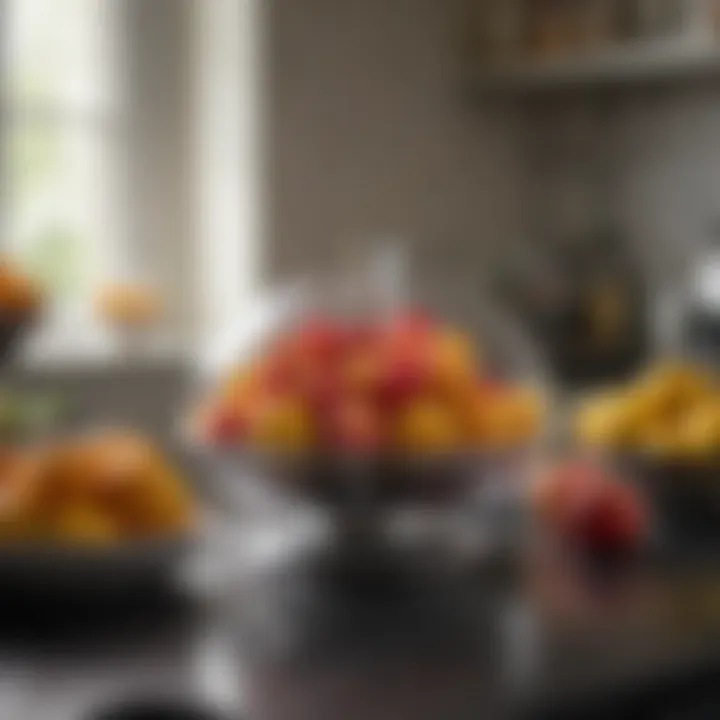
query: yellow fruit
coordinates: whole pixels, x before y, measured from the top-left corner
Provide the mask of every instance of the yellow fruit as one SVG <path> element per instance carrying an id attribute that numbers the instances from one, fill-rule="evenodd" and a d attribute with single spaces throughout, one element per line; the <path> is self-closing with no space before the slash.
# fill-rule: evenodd
<path id="1" fill-rule="evenodd" d="M 293 397 L 284 398 L 268 398 L 250 419 L 250 436 L 252 444 L 265 449 L 282 450 L 297 450 L 309 448 L 313 443 L 315 434 L 311 415 L 303 402 Z"/>
<path id="2" fill-rule="evenodd" d="M 97 432 L 69 444 L 59 444 L 50 450 L 47 464 L 49 491 L 61 500 L 68 498 L 81 499 L 133 491 L 142 481 L 155 451 L 151 443 L 145 439 L 134 434 L 121 431 L 109 430 Z"/>
<path id="3" fill-rule="evenodd" d="M 253 393 L 257 388 L 259 383 L 258 370 L 254 367 L 244 367 L 233 370 L 223 383 L 220 395 L 222 399 L 232 402 L 245 402 Z"/>
<path id="4" fill-rule="evenodd" d="M 676 459 L 683 456 L 683 443 L 681 431 L 677 421 L 671 421 L 661 418 L 654 422 L 644 425 L 639 431 L 635 439 L 634 446 L 643 453 L 666 460 Z"/>
<path id="5" fill-rule="evenodd" d="M 501 449 L 510 447 L 514 445 L 516 441 L 512 417 L 507 411 L 505 407 L 498 405 L 488 412 L 485 415 L 480 434 L 476 439 L 479 446 L 489 449 Z"/>
<path id="6" fill-rule="evenodd" d="M 629 438 L 632 429 L 632 419 L 629 402 L 623 395 L 608 394 L 595 397 L 588 400 L 583 404 L 576 417 L 576 434 L 579 440 L 586 445 L 612 447 L 624 444 Z"/>
<path id="7" fill-rule="evenodd" d="M 496 393 L 485 394 L 481 392 L 476 402 L 474 430 L 475 445 L 492 449 L 505 449 L 519 446 L 534 436 L 539 429 L 543 411 L 543 404 L 540 394 L 527 388 L 507 387 Z"/>
<path id="8" fill-rule="evenodd" d="M 5 258 L 0 258 L 0 311 L 6 314 L 27 314 L 37 310 L 42 303 L 42 295 L 39 289 L 31 279 L 23 274 L 14 265 Z"/>
<path id="9" fill-rule="evenodd" d="M 41 538 L 93 544 L 110 542 L 134 535 L 173 531 L 186 528 L 193 518 L 192 498 L 180 480 L 152 442 L 132 432 L 100 431 L 72 441 L 57 441 L 46 446 L 36 446 L 0 460 L 0 538 L 16 540 Z"/>
<path id="10" fill-rule="evenodd" d="M 446 406 L 436 401 L 428 399 L 416 399 L 411 401 L 400 410 L 396 419 L 394 435 L 396 446 L 401 450 L 416 452 L 442 452 L 457 448 L 462 436 L 459 423 Z"/>
<path id="11" fill-rule="evenodd" d="M 164 532 L 182 528 L 189 522 L 192 502 L 189 494 L 162 455 L 149 440 L 135 434 L 115 431 L 103 431 L 85 437 L 73 443 L 59 443 L 47 451 L 44 474 L 42 502 L 39 508 L 40 517 L 46 519 L 51 531 L 67 539 L 79 534 L 81 539 L 101 539 L 141 533 Z"/>
<path id="12" fill-rule="evenodd" d="M 576 432 L 579 439 L 588 444 L 636 449 L 664 458 L 696 458 L 709 456 L 720 443 L 720 401 L 713 378 L 704 368 L 683 361 L 669 360 L 657 364 L 645 371 L 636 382 L 620 393 L 601 395 L 585 403 L 576 416 Z"/>
<path id="13" fill-rule="evenodd" d="M 466 399 L 466 406 L 460 408 L 460 415 L 467 440 L 470 446 L 478 446 L 485 440 L 487 433 L 487 425 L 489 416 L 487 398 L 485 393 L 476 390 Z"/>
<path id="14" fill-rule="evenodd" d="M 123 529 L 134 535 L 146 535 L 152 533 L 166 533 L 184 530 L 192 524 L 193 510 L 190 495 L 178 477 L 170 469 L 163 466 L 157 466 L 152 468 L 144 485 L 132 493 L 117 497 L 112 508 L 113 516 Z"/>
<path id="15" fill-rule="evenodd" d="M 53 525 L 53 533 L 58 539 L 71 542 L 95 544 L 103 544 L 118 539 L 118 529 L 111 517 L 90 505 L 77 503 L 66 506 L 59 510 Z"/>
<path id="16" fill-rule="evenodd" d="M 657 385 L 653 387 L 632 386 L 626 390 L 614 395 L 618 399 L 617 412 L 618 416 L 617 421 L 623 428 L 623 434 L 626 440 L 630 440 L 647 426 L 652 425 L 663 419 L 670 420 L 675 417 L 677 405 L 662 386 Z"/>
<path id="17" fill-rule="evenodd" d="M 638 423 L 644 424 L 660 417 L 670 417 L 679 409 L 680 401 L 676 389 L 671 385 L 667 385 L 660 382 L 653 382 L 646 385 L 642 384 L 636 387 L 631 391 L 633 400 L 631 406 Z"/>
<path id="18" fill-rule="evenodd" d="M 474 346 L 471 339 L 465 334 L 456 330 L 445 330 L 438 333 L 436 337 L 431 341 L 431 364 L 433 376 L 439 387 L 451 391 L 455 390 L 459 387 L 469 389 L 473 382 L 476 369 L 476 362 Z"/>
<path id="19" fill-rule="evenodd" d="M 711 378 L 703 369 L 681 361 L 665 361 L 650 369 L 636 384 L 636 390 L 649 414 L 656 415 L 676 412 L 693 404 L 707 399 L 713 392 L 713 383 Z"/>
<path id="20" fill-rule="evenodd" d="M 717 453 L 720 448 L 720 407 L 716 404 L 699 405 L 682 418 L 678 426 L 679 440 L 681 449 L 684 455 L 689 458 L 708 459 Z"/>
<path id="21" fill-rule="evenodd" d="M 159 319 L 162 313 L 162 300 L 157 290 L 149 286 L 136 283 L 113 283 L 102 288 L 96 299 L 96 310 L 101 319 L 113 325 L 129 327 L 147 326 Z"/>
<path id="22" fill-rule="evenodd" d="M 702 368 L 690 368 L 689 366 L 680 381 L 679 391 L 686 402 L 693 402 L 698 403 L 705 402 L 716 394 L 717 389 L 710 374 Z"/>
<path id="23" fill-rule="evenodd" d="M 187 525 L 190 519 L 192 502 L 189 494 L 178 476 L 165 459 L 150 443 L 141 438 L 117 434 L 98 439 L 95 446 L 96 463 L 89 493 L 95 502 L 107 512 L 122 529 L 134 533 L 164 532 L 181 529 Z"/>
<path id="24" fill-rule="evenodd" d="M 41 499 L 42 461 L 30 453 L 20 453 L 5 465 L 0 490 L 0 537 L 7 539 L 23 539 L 36 535 L 39 528 L 39 514 Z"/>
<path id="25" fill-rule="evenodd" d="M 340 372 L 342 386 L 351 394 L 359 393 L 361 394 L 369 392 L 377 386 L 378 380 L 381 376 L 381 356 L 374 348 L 370 350 L 360 351 L 352 354 L 346 360 Z"/>
<path id="26" fill-rule="evenodd" d="M 514 432 L 516 440 L 521 441 L 527 440 L 537 434 L 541 425 L 544 413 L 544 401 L 541 393 L 535 389 L 518 387 L 509 390 L 504 401 L 508 406 L 507 411 L 512 418 Z"/>

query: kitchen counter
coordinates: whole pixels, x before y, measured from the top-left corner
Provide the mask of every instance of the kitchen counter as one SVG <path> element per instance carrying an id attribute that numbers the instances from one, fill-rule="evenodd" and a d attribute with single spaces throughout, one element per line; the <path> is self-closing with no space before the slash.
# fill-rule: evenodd
<path id="1" fill-rule="evenodd" d="M 674 682 L 686 676 L 696 684 L 693 701 L 720 676 L 720 572 L 701 567 L 647 566 L 598 582 L 598 575 L 572 570 L 566 565 L 535 561 L 520 572 L 481 571 L 471 583 L 447 576 L 441 584 L 416 582 L 377 588 L 357 586 L 349 594 L 301 566 L 245 585 L 233 601 L 233 631 L 216 614 L 173 593 L 155 592 L 110 603 L 86 598 L 59 604 L 50 597 L 30 600 L 8 590 L 0 602 L 0 717 L 42 720 L 81 720 L 90 709 L 108 701 L 137 696 L 209 697 L 238 701 L 259 720 L 321 720 L 340 717 L 403 720 L 470 718 L 638 717 L 612 705 L 618 700 L 643 704 L 654 698 L 664 713 L 681 695 L 668 696 Z M 238 666 L 233 659 L 235 640 L 243 652 Z M 668 715 L 642 712 L 642 716 L 664 718 Z M 683 705 L 673 717 L 697 717 L 683 714 Z M 701 701 L 718 702 L 712 694 Z"/>

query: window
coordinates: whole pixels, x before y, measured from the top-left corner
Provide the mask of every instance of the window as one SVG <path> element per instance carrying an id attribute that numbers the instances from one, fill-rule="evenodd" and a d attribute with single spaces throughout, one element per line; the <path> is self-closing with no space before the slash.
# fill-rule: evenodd
<path id="1" fill-rule="evenodd" d="M 204 341 L 222 340 L 238 321 L 239 309 L 245 306 L 257 288 L 260 265 L 259 248 L 263 232 L 260 170 L 262 85 L 260 43 L 263 19 L 260 0 L 204 0 L 196 5 L 193 25 L 196 38 L 194 115 L 196 132 L 195 145 L 197 156 L 195 179 L 198 204 L 197 249 L 196 255 Z"/>
<path id="2" fill-rule="evenodd" d="M 3 52 L 0 67 L 0 174 L 4 191 L 0 199 L 0 243 L 44 282 L 53 300 L 53 317 L 42 345 L 45 351 L 62 343 L 77 350 L 80 338 L 88 351 L 93 337 L 100 342 L 99 336 L 89 332 L 93 286 L 111 270 L 122 266 L 123 228 L 121 159 L 125 156 L 124 106 L 120 70 L 122 18 L 118 15 L 124 3 L 114 0 L 4 0 L 0 29 Z"/>
<path id="3" fill-rule="evenodd" d="M 53 296 L 51 319 L 30 348 L 43 358 L 109 357 L 124 339 L 108 337 L 93 319 L 91 298 L 97 284 L 123 275 L 153 284 L 162 295 L 168 313 L 139 350 L 143 353 L 175 355 L 208 336 L 220 335 L 255 288 L 261 228 L 259 177 L 259 54 L 260 0 L 139 0 L 0 0 L 0 252 L 11 252 L 46 284 Z"/>

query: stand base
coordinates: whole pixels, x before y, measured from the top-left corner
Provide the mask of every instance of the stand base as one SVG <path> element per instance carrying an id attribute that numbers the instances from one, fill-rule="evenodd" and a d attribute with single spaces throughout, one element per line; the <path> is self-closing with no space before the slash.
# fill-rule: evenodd
<path id="1" fill-rule="evenodd" d="M 484 644 L 477 639 L 485 632 L 493 630 L 494 624 L 482 611 L 482 604 L 494 607 L 488 591 L 479 593 L 477 580 L 457 572 L 407 562 L 408 558 L 390 550 L 382 554 L 376 550 L 371 553 L 349 556 L 342 552 L 324 550 L 295 561 L 259 580 L 253 605 L 260 611 L 255 617 L 241 619 L 241 624 L 251 637 L 249 643 L 257 650 L 307 659 L 316 654 L 326 659 L 330 655 L 354 656 L 360 654 L 429 653 L 433 657 L 472 652 Z"/>

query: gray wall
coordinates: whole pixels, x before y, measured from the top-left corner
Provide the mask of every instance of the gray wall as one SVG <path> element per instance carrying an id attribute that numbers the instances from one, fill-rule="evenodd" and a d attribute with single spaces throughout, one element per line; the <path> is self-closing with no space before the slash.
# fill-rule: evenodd
<path id="1" fill-rule="evenodd" d="M 673 284 L 682 279 L 696 247 L 707 239 L 710 227 L 720 216 L 720 84 L 709 82 L 639 94 L 625 99 L 615 119 L 614 146 L 622 168 L 620 190 L 621 213 L 629 232 L 642 249 L 650 270 L 660 285 Z"/>
<path id="2" fill-rule="evenodd" d="M 659 290 L 682 284 L 695 249 L 707 238 L 710 225 L 720 217 L 720 84 L 709 79 L 695 82 L 681 81 L 653 86 L 635 86 L 616 92 L 598 90 L 525 101 L 519 105 L 526 115 L 525 132 L 528 164 L 523 182 L 530 230 L 540 233 L 562 232 L 570 228 L 585 228 L 613 217 L 639 252 L 652 284 Z"/>
<path id="3" fill-rule="evenodd" d="M 440 0 L 274 0 L 266 6 L 269 32 L 269 94 L 267 147 L 270 154 L 270 269 L 277 274 L 315 265 L 330 255 L 360 245 L 370 234 L 394 234 L 412 240 L 423 265 L 447 264 L 449 271 L 467 267 L 472 278 L 484 270 L 483 258 L 517 234 L 517 149 L 504 112 L 473 106 L 464 92 L 458 56 L 458 16 L 455 2 Z"/>

